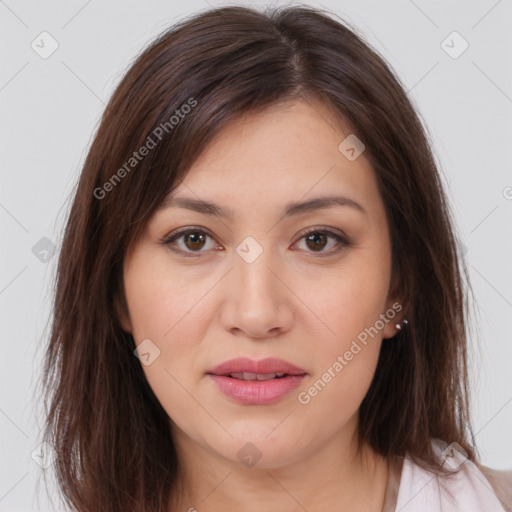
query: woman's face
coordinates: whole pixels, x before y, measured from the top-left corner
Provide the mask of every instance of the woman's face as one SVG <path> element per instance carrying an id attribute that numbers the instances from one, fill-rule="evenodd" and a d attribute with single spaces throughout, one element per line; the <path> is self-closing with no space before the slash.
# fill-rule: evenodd
<path id="1" fill-rule="evenodd" d="M 385 211 L 372 168 L 346 128 L 337 123 L 323 104 L 299 101 L 245 117 L 228 127 L 202 154 L 173 193 L 173 201 L 162 206 L 151 219 L 143 236 L 130 248 L 124 262 L 124 283 L 129 315 L 120 313 L 122 327 L 133 334 L 148 382 L 169 416 L 177 446 L 188 446 L 249 466 L 257 461 L 260 468 L 286 465 L 316 452 L 334 438 L 350 445 L 357 426 L 357 411 L 372 381 L 382 339 L 396 335 L 401 309 L 398 298 L 390 295 L 391 247 Z M 325 203 L 313 201 L 328 197 L 345 198 Z"/>

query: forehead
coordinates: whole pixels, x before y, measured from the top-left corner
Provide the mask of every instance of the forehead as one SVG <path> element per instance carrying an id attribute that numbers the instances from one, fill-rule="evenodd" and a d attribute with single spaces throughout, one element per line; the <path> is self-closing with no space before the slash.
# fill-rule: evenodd
<path id="1" fill-rule="evenodd" d="M 172 196 L 184 196 L 210 200 L 231 206 L 234 211 L 239 204 L 260 209 L 275 202 L 279 205 L 311 196 L 339 194 L 359 202 L 371 202 L 379 199 L 374 172 L 364 153 L 354 159 L 349 159 L 340 147 L 348 137 L 353 137 L 349 127 L 323 103 L 301 100 L 277 105 L 261 112 L 248 114 L 234 121 L 221 131 L 194 162 L 182 182 L 173 191 Z"/>

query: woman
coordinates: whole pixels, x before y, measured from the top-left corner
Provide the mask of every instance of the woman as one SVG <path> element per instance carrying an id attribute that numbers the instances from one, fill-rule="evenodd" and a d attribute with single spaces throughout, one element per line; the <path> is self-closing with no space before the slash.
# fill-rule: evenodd
<path id="1" fill-rule="evenodd" d="M 279 9 L 265 13 L 242 7 L 226 7 L 196 15 L 162 34 L 135 61 L 112 96 L 86 159 L 69 217 L 59 262 L 53 322 L 44 375 L 48 411 L 45 438 L 57 451 L 56 474 L 67 505 L 78 511 L 271 510 L 353 510 L 378 511 L 511 510 L 506 478 L 479 465 L 469 417 L 466 356 L 467 272 L 458 254 L 451 214 L 425 131 L 400 83 L 382 59 L 354 31 L 320 11 L 307 8 Z"/>

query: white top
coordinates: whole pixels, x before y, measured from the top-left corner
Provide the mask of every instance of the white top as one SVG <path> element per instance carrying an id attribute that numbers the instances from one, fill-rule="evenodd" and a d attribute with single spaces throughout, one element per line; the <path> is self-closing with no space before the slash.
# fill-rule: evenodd
<path id="1" fill-rule="evenodd" d="M 382 512 L 512 512 L 512 471 L 496 471 L 474 463 L 466 459 L 456 444 L 449 445 L 437 439 L 432 442 L 435 451 L 450 469 L 461 468 L 459 472 L 446 477 L 438 476 L 414 463 L 409 457 L 396 457 L 391 464 L 384 506 Z"/>

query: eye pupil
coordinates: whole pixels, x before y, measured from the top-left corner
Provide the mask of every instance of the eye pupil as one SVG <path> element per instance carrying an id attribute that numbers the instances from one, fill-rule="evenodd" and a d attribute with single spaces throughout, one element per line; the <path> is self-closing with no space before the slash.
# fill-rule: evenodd
<path id="1" fill-rule="evenodd" d="M 185 239 L 185 243 L 189 249 L 200 249 L 204 246 L 205 240 L 205 235 L 197 232 L 191 232 L 184 235 Z M 188 241 L 192 241 L 192 246 L 188 245 Z M 197 240 L 200 239 L 200 241 Z"/>
<path id="2" fill-rule="evenodd" d="M 308 246 L 313 249 L 322 249 L 326 246 L 327 236 L 323 233 L 318 232 L 308 235 L 307 238 L 308 242 Z M 320 242 L 320 247 L 318 247 L 319 241 L 318 243 L 318 238 L 322 238 L 324 243 Z M 313 241 L 314 245 L 316 245 L 316 247 L 311 247 L 309 244 L 310 241 Z"/>

